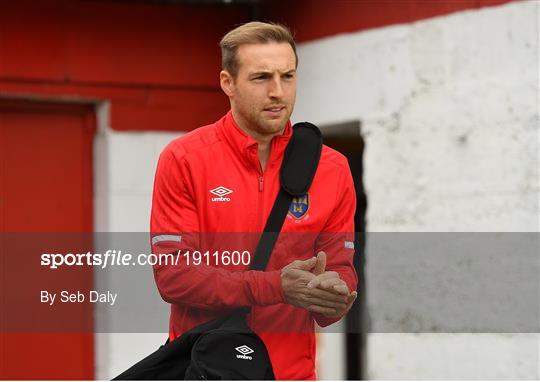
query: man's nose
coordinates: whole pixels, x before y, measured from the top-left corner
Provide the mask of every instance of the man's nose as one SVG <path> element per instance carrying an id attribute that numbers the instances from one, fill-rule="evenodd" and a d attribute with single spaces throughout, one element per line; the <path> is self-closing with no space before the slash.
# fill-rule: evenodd
<path id="1" fill-rule="evenodd" d="M 274 76 L 270 84 L 269 95 L 270 97 L 275 98 L 281 98 L 283 95 L 283 90 L 282 81 L 280 76 Z"/>

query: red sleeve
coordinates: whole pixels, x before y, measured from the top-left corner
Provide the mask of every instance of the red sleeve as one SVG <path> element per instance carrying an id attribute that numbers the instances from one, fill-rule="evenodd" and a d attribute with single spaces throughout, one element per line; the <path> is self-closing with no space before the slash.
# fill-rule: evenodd
<path id="1" fill-rule="evenodd" d="M 280 271 L 263 272 L 257 271 L 246 271 L 234 272 L 202 263 L 198 265 L 188 264 L 185 256 L 177 256 L 176 264 L 159 264 L 153 266 L 155 280 L 161 296 L 166 302 L 209 310 L 223 310 L 240 307 L 258 305 L 269 305 L 284 302 L 281 284 Z M 151 226 L 152 254 L 175 254 L 198 249 L 199 218 L 191 185 L 193 180 L 188 167 L 183 159 L 178 160 L 169 147 L 160 156 L 154 182 L 154 188 L 152 201 Z"/>
<path id="2" fill-rule="evenodd" d="M 323 231 L 317 239 L 316 248 L 316 253 L 323 250 L 327 256 L 327 263 L 326 270 L 338 272 L 341 279 L 345 281 L 350 291 L 355 291 L 357 287 L 358 279 L 353 263 L 354 249 L 354 216 L 356 208 L 356 197 L 353 180 L 351 173 L 347 163 L 343 168 L 340 177 L 338 190 L 333 210 L 334 212 L 327 222 Z M 320 314 L 312 313 L 313 317 L 320 326 L 324 327 L 336 322 L 342 317 L 326 317 Z"/>

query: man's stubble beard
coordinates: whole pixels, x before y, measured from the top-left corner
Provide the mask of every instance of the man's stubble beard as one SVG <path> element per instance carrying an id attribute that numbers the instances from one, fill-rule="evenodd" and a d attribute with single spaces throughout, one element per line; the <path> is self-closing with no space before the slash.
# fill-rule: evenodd
<path id="1" fill-rule="evenodd" d="M 274 119 L 264 118 L 264 111 L 257 111 L 259 117 L 257 122 L 257 126 L 259 130 L 258 132 L 264 134 L 275 134 L 283 131 L 292 113 L 292 109 L 290 105 L 286 105 L 286 109 L 285 109 L 283 117 L 279 119 Z"/>
<path id="2" fill-rule="evenodd" d="M 243 117 L 248 124 L 249 124 L 248 128 L 252 129 L 257 133 L 263 135 L 275 134 L 283 131 L 289 118 L 292 113 L 292 109 L 290 112 L 288 107 L 283 117 L 279 119 L 272 119 L 264 118 L 264 111 L 261 109 L 250 109 L 247 113 L 240 111 L 243 115 Z"/>
<path id="3" fill-rule="evenodd" d="M 285 114 L 283 118 L 277 119 L 267 119 L 261 118 L 258 127 L 260 129 L 259 133 L 274 134 L 283 131 L 287 122 L 289 118 L 289 114 Z"/>

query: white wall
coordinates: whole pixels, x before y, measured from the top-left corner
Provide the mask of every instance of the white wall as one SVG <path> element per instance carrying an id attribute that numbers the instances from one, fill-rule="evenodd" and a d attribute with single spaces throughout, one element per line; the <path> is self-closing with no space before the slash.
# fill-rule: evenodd
<path id="1" fill-rule="evenodd" d="M 527 1 L 449 15 L 414 23 L 331 37 L 299 45 L 299 88 L 293 120 L 307 120 L 319 124 L 330 124 L 360 119 L 365 143 L 364 179 L 368 201 L 367 223 L 370 232 L 458 232 L 479 231 L 504 232 L 539 231 L 539 215 L 538 28 L 538 2 Z M 512 335 L 490 334 L 379 334 L 368 335 L 368 379 L 502 379 L 539 378 L 539 336 L 534 334 Z M 323 366 L 341 363 L 333 350 L 322 347 Z M 368 244 L 366 251 L 368 281 L 372 253 Z M 334 374 L 330 378 L 344 378 Z"/>
<path id="2" fill-rule="evenodd" d="M 149 232 L 151 200 L 155 170 L 160 153 L 167 144 L 183 133 L 155 132 L 126 132 L 111 130 L 109 119 L 109 105 L 105 102 L 99 106 L 97 110 L 98 130 L 95 141 L 94 158 L 94 178 L 95 230 L 99 232 Z"/>
<path id="3" fill-rule="evenodd" d="M 538 84 L 537 2 L 523 2 L 475 11 L 469 11 L 416 23 L 339 36 L 300 45 L 299 92 L 294 118 L 328 124 L 351 119 L 361 119 L 366 143 L 365 164 L 365 182 L 370 201 L 368 219 L 371 231 L 536 231 L 538 227 Z M 459 203 L 454 213 L 446 206 L 448 202 Z M 473 215 L 454 216 L 460 211 L 471 211 Z"/>

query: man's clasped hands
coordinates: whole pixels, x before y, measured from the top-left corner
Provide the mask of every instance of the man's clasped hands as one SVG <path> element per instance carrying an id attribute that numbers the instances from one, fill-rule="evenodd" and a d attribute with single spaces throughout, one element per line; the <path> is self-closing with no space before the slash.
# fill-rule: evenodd
<path id="1" fill-rule="evenodd" d="M 284 295 L 287 303 L 303 308 L 314 313 L 318 313 L 326 317 L 338 317 L 344 315 L 350 308 L 354 302 L 357 296 L 357 291 L 350 292 L 346 283 L 342 280 L 337 272 L 325 270 L 326 266 L 326 253 L 321 251 L 316 256 L 306 260 L 296 260 L 283 268 L 281 272 L 281 281 Z"/>

